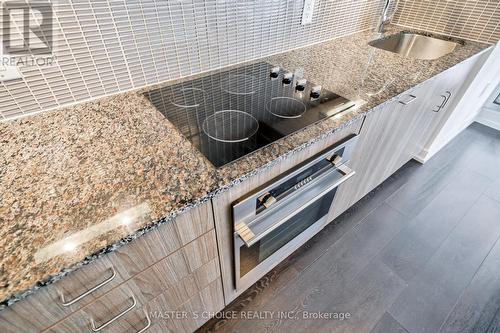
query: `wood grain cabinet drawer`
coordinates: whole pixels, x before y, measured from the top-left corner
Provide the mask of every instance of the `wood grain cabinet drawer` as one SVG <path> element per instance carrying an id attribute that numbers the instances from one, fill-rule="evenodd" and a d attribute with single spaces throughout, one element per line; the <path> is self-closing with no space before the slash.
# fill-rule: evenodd
<path id="1" fill-rule="evenodd" d="M 215 295 L 213 299 L 208 297 L 208 291 L 216 280 L 220 281 L 220 272 L 216 246 L 215 231 L 211 230 L 129 280 L 49 329 L 48 332 L 59 332 L 57 333 L 92 331 L 101 328 L 103 332 L 137 332 L 149 327 L 151 320 L 149 315 L 152 311 L 150 305 L 163 311 L 174 311 L 200 296 L 202 292 L 206 294 L 204 303 L 214 302 L 217 306 L 211 305 L 212 309 L 221 306 L 217 311 L 223 307 L 222 289 L 219 287 L 220 295 Z M 198 325 L 199 319 L 192 318 L 188 320 L 195 323 L 183 324 L 189 327 Z"/>
<path id="2" fill-rule="evenodd" d="M 219 277 L 197 292 L 193 296 L 175 308 L 169 307 L 170 295 L 162 293 L 145 305 L 137 302 L 133 308 L 129 293 L 133 290 L 129 288 L 121 288 L 108 297 L 104 297 L 88 308 L 80 311 L 46 331 L 52 333 L 92 332 L 93 328 L 99 330 L 101 326 L 106 325 L 99 331 L 109 333 L 137 332 L 190 333 L 200 327 L 215 313 L 223 309 L 224 303 L 221 278 Z"/>
<path id="3" fill-rule="evenodd" d="M 220 276 L 220 272 L 216 245 L 215 230 L 211 231 L 200 237 L 143 272 L 132 278 L 133 283 L 138 286 L 141 291 L 143 297 L 148 301 L 162 293 L 169 295 L 169 308 L 174 309 L 193 295 Z"/>
<path id="4" fill-rule="evenodd" d="M 155 263 L 197 238 L 208 231 L 214 228 L 213 215 L 210 202 L 207 202 L 191 209 L 184 213 L 179 215 L 172 221 L 159 226 L 159 227 L 150 231 L 118 249 L 110 254 L 110 257 L 115 264 L 119 273 L 125 278 L 129 278 L 144 270 Z"/>
<path id="5" fill-rule="evenodd" d="M 59 281 L 45 287 L 41 288 L 31 295 L 24 299 L 1 311 L 0 312 L 0 326 L 3 332 L 35 332 L 40 331 L 54 324 L 65 317 L 90 303 L 124 281 L 122 277 L 117 273 L 108 257 L 104 256 L 77 270 L 68 274 Z"/>
<path id="6" fill-rule="evenodd" d="M 221 278 L 218 278 L 180 306 L 172 314 L 164 305 L 168 300 L 168 296 L 163 294 L 156 298 L 148 304 L 148 308 L 150 315 L 154 332 L 163 332 L 190 333 L 202 326 L 205 322 L 209 320 L 211 316 L 224 308 L 224 302 Z"/>
<path id="7" fill-rule="evenodd" d="M 59 323 L 47 330 L 47 332 L 56 332 L 60 333 L 101 331 L 104 332 L 136 332 L 148 326 L 149 318 L 146 314 L 144 309 L 145 301 L 138 287 L 133 282 L 127 282 L 114 289 L 91 304 L 73 314 Z"/>

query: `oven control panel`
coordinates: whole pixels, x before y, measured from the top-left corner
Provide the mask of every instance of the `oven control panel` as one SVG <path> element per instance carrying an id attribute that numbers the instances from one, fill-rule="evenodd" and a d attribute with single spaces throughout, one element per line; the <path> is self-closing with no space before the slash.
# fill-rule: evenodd
<path id="1" fill-rule="evenodd" d="M 341 160 L 345 151 L 345 147 L 341 147 L 328 154 L 324 157 L 317 160 L 306 168 L 297 172 L 292 173 L 278 181 L 274 186 L 264 193 L 256 198 L 255 203 L 255 207 L 257 214 L 279 202 L 308 184 L 317 178 L 322 176 L 325 170 L 336 167 L 337 163 Z M 334 159 L 336 163 L 333 162 Z"/>

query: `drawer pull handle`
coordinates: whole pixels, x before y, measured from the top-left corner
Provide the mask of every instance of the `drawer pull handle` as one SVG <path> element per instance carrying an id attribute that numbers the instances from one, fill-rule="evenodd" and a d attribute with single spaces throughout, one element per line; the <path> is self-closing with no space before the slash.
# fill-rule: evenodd
<path id="1" fill-rule="evenodd" d="M 407 95 L 411 98 L 407 101 L 399 100 L 399 103 L 405 105 L 405 106 L 408 105 L 417 99 L 417 96 L 410 94 Z"/>
<path id="2" fill-rule="evenodd" d="M 316 197 L 308 199 L 307 201 L 301 203 L 300 207 L 298 207 L 284 216 L 264 230 L 254 231 L 251 228 L 250 224 L 258 222 L 258 218 L 253 220 L 248 224 L 244 222 L 240 222 L 236 225 L 234 231 L 244 243 L 248 247 L 250 247 L 274 230 L 285 223 L 291 218 L 315 202 L 321 197 L 341 185 L 354 175 L 355 171 L 351 169 L 344 164 L 341 164 L 336 168 L 328 169 L 323 176 L 330 177 L 337 173 L 341 173 L 341 178 L 332 183 L 326 182 L 322 182 L 320 178 L 316 178 L 316 181 L 308 184 L 318 191 Z"/>
<path id="3" fill-rule="evenodd" d="M 136 298 L 132 295 L 130 299 L 132 300 L 132 304 L 127 308 L 123 311 L 117 315 L 101 325 L 97 327 L 93 318 L 91 318 L 91 330 L 94 332 L 98 332 L 117 320 L 133 309 L 137 304 L 137 302 Z"/>
<path id="4" fill-rule="evenodd" d="M 112 281 L 116 276 L 116 272 L 113 267 L 109 267 L 112 273 L 110 277 L 78 296 L 72 300 L 68 301 L 65 301 L 65 296 L 61 293 L 60 295 L 62 306 L 66 307 L 71 305 L 77 302 L 86 296 L 97 290 Z"/>
<path id="5" fill-rule="evenodd" d="M 444 92 L 448 95 L 446 100 L 443 106 L 443 108 L 446 106 L 452 95 L 453 94 L 449 91 Z"/>
<path id="6" fill-rule="evenodd" d="M 147 322 L 145 326 L 140 330 L 136 332 L 138 333 L 142 333 L 146 331 L 151 325 L 151 320 L 148 313 L 146 309 L 144 309 L 144 311 L 146 318 Z"/>
<path id="7" fill-rule="evenodd" d="M 446 91 L 444 95 L 443 93 L 441 96 L 443 99 L 442 103 L 439 106 L 438 105 L 436 111 L 434 108 L 432 111 L 437 113 L 443 109 L 446 105 L 452 95 L 453 94 L 449 91 Z"/>
<path id="8" fill-rule="evenodd" d="M 437 113 L 442 109 L 446 102 L 447 98 L 448 97 L 442 94 L 440 97 L 443 98 L 442 103 L 440 105 L 436 105 L 437 109 L 433 109 L 432 111 Z"/>

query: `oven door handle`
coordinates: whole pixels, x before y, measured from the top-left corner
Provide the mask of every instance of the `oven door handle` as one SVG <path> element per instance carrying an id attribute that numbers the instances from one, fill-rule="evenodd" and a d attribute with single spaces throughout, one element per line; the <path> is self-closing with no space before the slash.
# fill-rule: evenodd
<path id="1" fill-rule="evenodd" d="M 340 172 L 343 176 L 332 184 L 326 187 L 318 193 L 316 197 L 309 200 L 302 204 L 300 208 L 288 214 L 270 227 L 264 231 L 256 235 L 252 230 L 249 225 L 243 222 L 238 223 L 235 227 L 235 232 L 241 239 L 247 247 L 250 247 L 260 240 L 265 236 L 280 226 L 294 216 L 315 202 L 321 197 L 342 184 L 354 175 L 356 172 L 344 164 L 336 167 L 334 172 Z"/>

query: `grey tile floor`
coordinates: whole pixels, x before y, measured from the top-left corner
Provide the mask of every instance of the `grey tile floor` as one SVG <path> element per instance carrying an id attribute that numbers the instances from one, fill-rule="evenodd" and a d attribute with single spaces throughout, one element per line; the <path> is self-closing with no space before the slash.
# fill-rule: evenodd
<path id="1" fill-rule="evenodd" d="M 223 311 L 271 311 L 273 318 L 261 319 L 245 319 L 211 320 L 199 332 L 379 332 L 383 333 L 402 332 L 414 333 L 453 332 L 500 333 L 500 133 L 479 124 L 473 124 L 424 165 L 410 162 L 332 223 L 231 304 Z M 278 311 L 295 314 L 300 318 L 305 314 L 320 313 L 350 313 L 349 319 L 277 319 Z"/>

